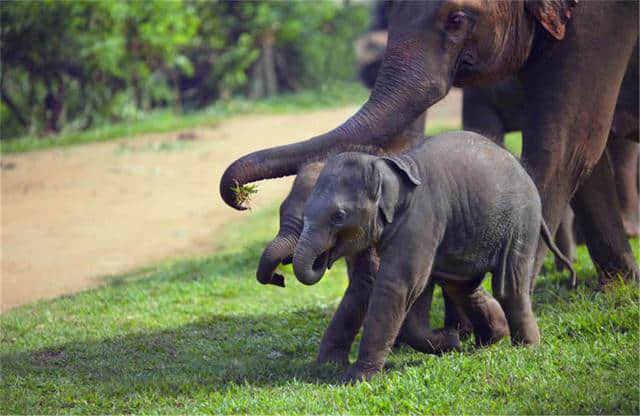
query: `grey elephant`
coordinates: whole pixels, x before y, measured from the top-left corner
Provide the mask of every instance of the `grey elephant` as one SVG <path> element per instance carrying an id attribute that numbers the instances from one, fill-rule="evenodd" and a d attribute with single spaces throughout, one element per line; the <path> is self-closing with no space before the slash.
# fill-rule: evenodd
<path id="1" fill-rule="evenodd" d="M 345 294 L 331 322 L 322 339 L 316 361 L 320 363 L 333 362 L 343 365 L 348 365 L 348 354 L 352 343 L 362 323 L 367 302 L 379 264 L 379 258 L 374 247 L 352 256 L 346 256 L 349 284 Z M 301 169 L 294 182 L 291 191 L 280 206 L 280 225 L 278 233 L 263 251 L 256 274 L 259 283 L 284 286 L 284 276 L 275 272 L 278 264 L 289 264 L 303 227 L 303 212 L 305 203 L 311 193 L 325 162 L 308 163 Z M 433 331 L 430 326 L 430 311 L 434 286 L 432 281 L 422 293 L 408 314 L 398 339 L 420 352 L 438 354 L 460 348 L 459 331 L 464 336 L 473 331 L 473 326 L 464 313 L 449 297 L 446 313 L 445 328 Z M 488 345 L 508 334 L 508 326 L 500 305 L 485 290 L 478 290 L 474 298 L 476 315 L 482 316 L 475 332 L 477 345 Z M 487 327 L 487 322 L 491 322 L 491 326 Z"/>
<path id="2" fill-rule="evenodd" d="M 357 362 L 343 376 L 346 382 L 368 379 L 381 370 L 387 355 L 408 313 L 431 279 L 437 280 L 473 320 L 488 317 L 473 310 L 485 272 L 492 272 L 493 293 L 504 310 L 513 344 L 538 344 L 540 336 L 530 299 L 535 254 L 540 236 L 558 257 L 563 257 L 554 245 L 542 217 L 540 199 L 533 181 L 513 156 L 484 137 L 472 132 L 449 132 L 430 138 L 408 152 L 383 157 L 353 152 L 343 153 L 329 159 L 304 207 L 304 227 L 294 253 L 293 266 L 297 278 L 304 284 L 316 284 L 336 259 L 375 248 L 381 259 L 373 287 L 360 302 L 361 314 L 366 316 Z M 492 328 L 493 322 L 474 322 L 474 327 Z"/>

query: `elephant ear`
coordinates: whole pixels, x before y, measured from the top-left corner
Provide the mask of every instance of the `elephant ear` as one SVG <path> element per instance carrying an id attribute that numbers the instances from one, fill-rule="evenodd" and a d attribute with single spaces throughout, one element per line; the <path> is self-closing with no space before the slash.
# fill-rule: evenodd
<path id="1" fill-rule="evenodd" d="M 377 176 L 378 188 L 378 193 L 375 199 L 383 215 L 386 222 L 390 224 L 393 220 L 396 206 L 400 197 L 397 185 L 392 185 L 390 180 L 382 173 L 380 169 L 375 169 L 375 176 Z M 413 159 L 406 155 L 394 155 L 396 156 L 381 157 L 379 163 L 386 163 L 399 172 L 399 174 L 407 179 L 414 185 L 420 185 L 419 173 L 417 165 Z"/>
<path id="2" fill-rule="evenodd" d="M 530 12 L 547 31 L 558 40 L 562 40 L 565 36 L 566 23 L 570 20 L 573 9 L 579 0 L 526 0 L 525 5 L 526 9 Z"/>
<path id="3" fill-rule="evenodd" d="M 387 161 L 388 161 L 391 165 L 404 174 L 405 177 L 415 185 L 420 185 L 421 183 L 418 167 L 415 161 L 412 157 L 407 154 L 396 154 L 398 155 L 386 156 L 380 158 Z"/>

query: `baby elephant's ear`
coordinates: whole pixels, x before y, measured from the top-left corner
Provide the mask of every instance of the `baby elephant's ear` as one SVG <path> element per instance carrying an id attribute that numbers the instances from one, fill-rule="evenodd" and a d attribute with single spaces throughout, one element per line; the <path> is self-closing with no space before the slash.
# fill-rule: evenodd
<path id="1" fill-rule="evenodd" d="M 418 167 L 415 161 L 409 155 L 405 154 L 399 154 L 395 155 L 382 157 L 382 159 L 388 161 L 393 166 L 403 173 L 414 185 L 420 185 L 421 183 Z"/>

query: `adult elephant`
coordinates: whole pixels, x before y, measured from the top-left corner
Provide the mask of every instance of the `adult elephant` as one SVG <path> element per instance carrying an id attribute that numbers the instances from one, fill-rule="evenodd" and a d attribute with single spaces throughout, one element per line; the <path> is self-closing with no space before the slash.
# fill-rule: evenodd
<path id="1" fill-rule="evenodd" d="M 638 74 L 636 65 L 628 68 L 619 93 L 607 147 L 607 151 L 612 162 L 624 229 L 627 236 L 636 237 L 640 234 L 640 224 L 638 179 L 640 148 L 638 141 L 639 116 L 638 111 Z M 462 129 L 476 131 L 502 145 L 507 132 L 521 130 L 524 123 L 523 100 L 524 94 L 518 78 L 512 77 L 491 85 L 463 88 Z M 377 1 L 372 14 L 372 24 L 369 32 L 357 39 L 354 45 L 360 80 L 369 88 L 373 87 L 386 50 L 388 34 L 388 16 L 391 3 L 387 1 Z M 575 257 L 575 246 L 573 234 L 573 211 L 569 208 L 556 234 L 556 242 L 566 256 L 572 259 Z M 637 44 L 633 59 L 637 62 L 638 46 Z M 627 139 L 637 142 L 633 143 L 621 139 Z"/>
<path id="2" fill-rule="evenodd" d="M 574 0 L 552 0 L 513 2 L 447 0 L 435 2 L 401 2 L 394 4 L 390 17 L 388 48 L 372 93 L 361 109 L 344 123 L 330 132 L 303 142 L 259 151 L 235 161 L 222 176 L 220 187 L 221 194 L 226 203 L 237 209 L 244 209 L 235 198 L 232 187 L 263 179 L 295 174 L 300 165 L 324 158 L 329 153 L 358 143 L 382 146 L 432 105 L 446 95 L 452 86 L 480 85 L 517 75 L 523 85 L 526 117 L 523 128 L 523 158 L 540 192 L 546 222 L 554 233 L 572 194 L 578 218 L 583 226 L 591 256 L 598 268 L 603 282 L 619 273 L 626 278 L 638 275 L 638 269 L 618 216 L 608 215 L 615 193 L 609 158 L 602 158 L 620 86 L 638 38 L 638 4 L 634 2 L 583 2 L 579 4 Z M 540 267 L 547 247 L 540 245 L 536 255 L 536 273 Z"/>
<path id="3" fill-rule="evenodd" d="M 640 233 L 640 208 L 638 181 L 640 157 L 638 99 L 638 75 L 636 71 L 635 76 L 625 76 L 618 98 L 614 118 L 606 148 L 606 152 L 611 161 L 619 205 L 625 233 L 628 237 L 638 237 Z M 511 78 L 488 87 L 469 87 L 464 89 L 462 112 L 463 129 L 478 132 L 502 144 L 506 133 L 521 130 L 525 119 L 522 86 L 516 78 Z M 561 234 L 571 233 L 570 221 L 561 225 L 562 231 L 558 230 L 557 238 L 564 239 Z M 633 59 L 637 61 L 638 49 L 637 43 Z M 558 246 L 567 247 L 566 242 L 560 242 Z M 563 253 L 569 254 L 569 250 L 562 249 Z"/>

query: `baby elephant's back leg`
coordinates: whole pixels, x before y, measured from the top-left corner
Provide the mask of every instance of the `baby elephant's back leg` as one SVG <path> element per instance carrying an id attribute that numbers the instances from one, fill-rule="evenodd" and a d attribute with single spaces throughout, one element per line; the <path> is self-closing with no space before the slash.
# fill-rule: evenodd
<path id="1" fill-rule="evenodd" d="M 482 280 L 484 276 L 479 276 L 472 279 L 467 283 L 444 283 L 443 289 L 457 306 L 462 309 L 465 314 L 471 320 L 477 346 L 484 346 L 492 344 L 509 334 L 508 324 L 501 306 L 497 301 L 478 284 Z"/>
<path id="2" fill-rule="evenodd" d="M 430 325 L 430 310 L 432 305 L 432 301 L 434 286 L 433 277 L 411 307 L 404 322 L 398 338 L 401 341 L 406 343 L 413 348 L 418 351 L 431 354 L 439 354 L 460 348 L 460 341 L 456 331 L 452 329 L 433 330 Z"/>
<path id="3" fill-rule="evenodd" d="M 534 259 L 539 236 L 540 222 L 539 216 L 533 216 L 518 222 L 522 225 L 516 229 L 504 245 L 499 259 L 499 263 L 493 272 L 492 284 L 493 294 L 502 307 L 508 322 L 511 335 L 512 343 L 516 345 L 522 344 L 529 345 L 538 344 L 540 340 L 540 334 L 532 308 L 531 297 L 531 283 L 533 276 Z"/>

